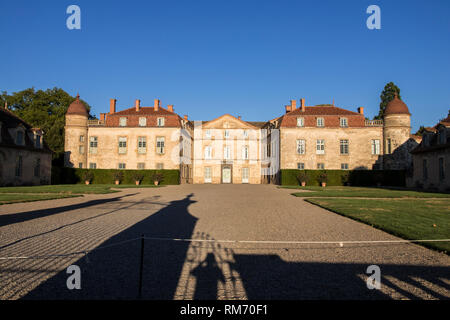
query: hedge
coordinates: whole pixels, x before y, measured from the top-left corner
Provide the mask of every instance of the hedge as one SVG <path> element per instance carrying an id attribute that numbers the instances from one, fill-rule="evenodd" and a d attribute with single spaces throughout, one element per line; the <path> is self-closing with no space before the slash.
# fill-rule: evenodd
<path id="1" fill-rule="evenodd" d="M 89 171 L 93 173 L 93 177 L 92 184 L 114 184 L 113 172 L 123 171 L 123 178 L 120 184 L 136 184 L 132 176 L 136 173 L 142 174 L 144 177 L 140 184 L 154 184 L 152 177 L 154 173 L 161 173 L 163 176 L 163 180 L 159 183 L 162 185 L 172 185 L 180 183 L 180 170 L 129 170 L 107 169 L 88 169 L 52 167 L 52 184 L 84 184 L 83 177 L 84 172 Z"/>
<path id="2" fill-rule="evenodd" d="M 323 172 L 326 172 L 328 180 L 326 185 L 335 186 L 349 185 L 358 186 L 375 186 L 379 185 L 386 186 L 393 186 L 404 187 L 406 182 L 405 179 L 405 170 L 308 170 L 286 169 L 281 169 L 281 185 L 299 185 L 297 178 L 300 172 L 305 172 L 309 179 L 306 185 L 315 186 L 319 186 L 318 175 Z"/>

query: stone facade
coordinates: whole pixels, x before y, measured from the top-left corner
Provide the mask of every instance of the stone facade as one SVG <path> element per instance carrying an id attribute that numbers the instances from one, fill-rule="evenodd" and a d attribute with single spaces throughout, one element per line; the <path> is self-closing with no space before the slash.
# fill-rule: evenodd
<path id="1" fill-rule="evenodd" d="M 240 118 L 227 114 L 210 121 L 188 121 L 185 115 L 183 119 L 175 113 L 172 105 L 162 108 L 156 99 L 153 107 L 141 107 L 138 99 L 133 107 L 116 113 L 116 100 L 110 99 L 110 113 L 102 113 L 99 120 L 89 120 L 77 99 L 66 113 L 66 166 L 88 168 L 145 169 L 179 169 L 181 183 L 249 183 L 256 184 L 277 182 L 279 169 L 333 169 L 337 170 L 370 169 L 407 169 L 412 161 L 409 152 L 415 145 L 410 143 L 410 115 L 406 106 L 398 99 L 389 104 L 384 120 L 366 120 L 362 108 L 354 112 L 330 105 L 306 106 L 303 98 L 298 109 L 294 99 L 285 109 L 285 114 L 273 120 L 262 122 L 244 121 Z M 162 140 L 165 150 L 160 149 Z"/>
<path id="2" fill-rule="evenodd" d="M 52 152 L 43 139 L 43 131 L 37 128 L 33 128 L 24 121 L 6 109 L 0 109 L 0 186 L 33 185 L 46 184 L 50 184 L 51 179 Z"/>

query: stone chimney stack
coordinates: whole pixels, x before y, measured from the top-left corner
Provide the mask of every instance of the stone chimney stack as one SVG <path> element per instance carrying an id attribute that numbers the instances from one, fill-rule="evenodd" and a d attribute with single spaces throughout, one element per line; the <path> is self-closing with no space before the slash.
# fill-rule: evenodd
<path id="1" fill-rule="evenodd" d="M 110 114 L 114 114 L 116 111 L 116 99 L 110 99 Z"/>
<path id="2" fill-rule="evenodd" d="M 139 111 L 140 109 L 140 101 L 141 100 L 137 99 L 135 101 L 135 107 L 136 111 Z"/>
<path id="3" fill-rule="evenodd" d="M 168 109 L 169 112 L 174 112 L 174 110 L 173 105 L 168 105 L 167 109 Z"/>
<path id="4" fill-rule="evenodd" d="M 302 112 L 305 112 L 306 108 L 305 104 L 305 100 L 303 97 L 300 101 L 300 107 Z"/>
<path id="5" fill-rule="evenodd" d="M 160 100 L 159 99 L 155 99 L 154 102 L 154 111 L 158 111 L 159 109 L 160 104 Z"/>
<path id="6" fill-rule="evenodd" d="M 290 109 L 292 108 L 291 105 L 285 105 L 285 112 L 287 113 L 293 110 Z"/>
<path id="7" fill-rule="evenodd" d="M 357 111 L 358 109 L 358 113 L 362 114 L 363 116 L 364 112 L 364 108 L 362 107 L 358 107 Z"/>
<path id="8" fill-rule="evenodd" d="M 291 111 L 294 111 L 296 108 L 296 100 L 291 100 Z"/>
<path id="9" fill-rule="evenodd" d="M 241 116 L 238 116 L 238 120 L 241 120 Z"/>

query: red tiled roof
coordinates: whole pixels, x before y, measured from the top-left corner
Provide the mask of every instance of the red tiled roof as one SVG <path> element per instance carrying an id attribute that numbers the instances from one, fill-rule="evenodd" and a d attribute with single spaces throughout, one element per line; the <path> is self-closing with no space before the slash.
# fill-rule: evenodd
<path id="1" fill-rule="evenodd" d="M 300 109 L 302 108 L 297 108 L 294 110 L 288 113 L 287 115 L 361 115 L 361 114 L 337 107 L 333 106 L 305 106 L 305 110 L 304 112 Z"/>
<path id="2" fill-rule="evenodd" d="M 407 106 L 403 101 L 398 98 L 397 94 L 395 94 L 394 99 L 390 101 L 387 105 L 384 113 L 385 115 L 394 114 L 410 114 L 409 110 Z"/>
<path id="3" fill-rule="evenodd" d="M 164 107 L 159 107 L 157 112 L 154 109 L 154 107 L 140 107 L 139 111 L 136 111 L 135 107 L 131 108 L 116 112 L 114 114 L 110 114 L 107 116 L 122 115 L 172 115 L 177 115 L 176 113 L 168 111 L 169 110 L 162 108 Z"/>
<path id="4" fill-rule="evenodd" d="M 88 114 L 87 110 L 85 106 L 79 99 L 79 94 L 77 94 L 76 100 L 72 102 L 69 106 L 68 110 L 67 110 L 66 114 L 76 114 L 86 116 L 88 116 Z"/>

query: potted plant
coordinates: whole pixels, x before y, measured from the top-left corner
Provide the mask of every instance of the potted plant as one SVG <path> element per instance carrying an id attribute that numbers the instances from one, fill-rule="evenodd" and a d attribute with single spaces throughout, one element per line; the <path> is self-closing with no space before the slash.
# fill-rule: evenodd
<path id="1" fill-rule="evenodd" d="M 137 186 L 138 185 L 139 185 L 143 179 L 144 177 L 144 175 L 140 173 L 137 172 L 132 175 L 134 176 L 132 176 Z"/>
<path id="2" fill-rule="evenodd" d="M 344 173 L 341 177 L 342 184 L 345 186 L 349 186 L 350 184 L 350 175 L 347 171 L 346 173 Z"/>
<path id="3" fill-rule="evenodd" d="M 114 172 L 113 173 L 113 178 L 114 180 L 116 185 L 119 185 L 122 180 L 124 175 L 122 171 L 116 171 Z"/>
<path id="4" fill-rule="evenodd" d="M 302 171 L 298 174 L 297 179 L 301 186 L 305 186 L 306 184 L 309 180 L 309 178 L 306 172 L 304 171 Z"/>
<path id="5" fill-rule="evenodd" d="M 163 175 L 160 173 L 155 173 L 154 175 L 153 173 L 152 179 L 155 185 L 159 185 L 159 184 L 163 179 Z"/>
<path id="6" fill-rule="evenodd" d="M 94 175 L 93 174 L 90 170 L 88 170 L 83 173 L 83 180 L 84 180 L 86 185 L 89 185 L 93 179 Z"/>
<path id="7" fill-rule="evenodd" d="M 319 174 L 318 179 L 319 182 L 322 187 L 326 187 L 327 179 L 328 179 L 327 174 L 325 171 Z"/>

